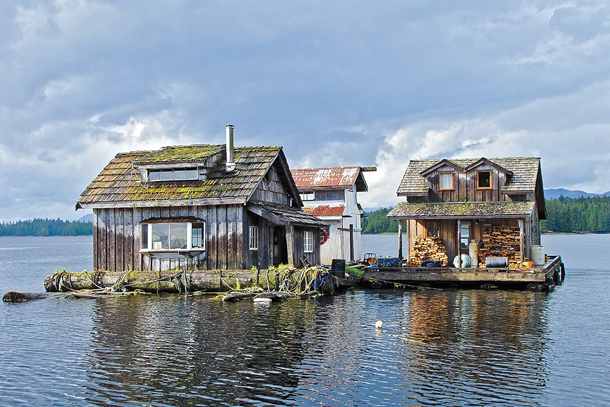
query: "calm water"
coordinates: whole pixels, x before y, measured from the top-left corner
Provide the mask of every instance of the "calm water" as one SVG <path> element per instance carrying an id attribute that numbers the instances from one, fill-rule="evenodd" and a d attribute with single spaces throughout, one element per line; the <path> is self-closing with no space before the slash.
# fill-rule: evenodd
<path id="1" fill-rule="evenodd" d="M 610 246 L 610 235 L 543 236 L 543 242 L 549 254 L 562 254 L 568 273 L 565 284 L 550 294 L 514 291 L 453 290 L 405 291 L 358 290 L 334 297 L 261 306 L 251 302 L 225 303 L 206 297 L 162 296 L 120 297 L 91 300 L 49 299 L 20 304 L 0 303 L 0 354 L 1 358 L 0 405 L 52 405 L 57 406 L 114 405 L 186 406 L 197 405 L 294 405 L 365 406 L 369 405 L 430 406 L 434 405 L 469 406 L 497 405 L 516 406 L 610 405 L 610 304 L 606 282 L 610 276 L 610 264 L 605 254 Z M 0 238 L 0 295 L 9 290 L 42 291 L 42 279 L 59 267 L 72 271 L 91 270 L 91 237 L 79 238 Z M 395 255 L 395 236 L 365 236 L 365 250 Z M 376 320 L 385 322 L 381 333 L 374 330 Z"/>

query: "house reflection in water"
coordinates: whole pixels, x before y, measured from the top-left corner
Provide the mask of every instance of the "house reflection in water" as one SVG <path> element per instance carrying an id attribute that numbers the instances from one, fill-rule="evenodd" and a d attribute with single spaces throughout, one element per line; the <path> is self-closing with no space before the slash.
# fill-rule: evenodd
<path id="1" fill-rule="evenodd" d="M 537 397 L 548 373 L 544 361 L 547 344 L 545 340 L 547 329 L 545 315 L 545 293 L 535 292 L 508 291 L 456 290 L 444 291 L 413 292 L 404 297 L 402 329 L 402 339 L 408 351 L 402 361 L 403 367 L 421 388 L 419 403 L 426 403 L 426 396 L 439 382 L 454 383 L 444 390 L 448 402 L 462 399 L 465 389 L 479 396 L 481 402 L 497 401 L 507 394 L 514 398 L 515 392 L 523 392 L 526 399 L 530 400 Z M 494 394 L 488 393 L 490 383 L 496 390 Z"/>

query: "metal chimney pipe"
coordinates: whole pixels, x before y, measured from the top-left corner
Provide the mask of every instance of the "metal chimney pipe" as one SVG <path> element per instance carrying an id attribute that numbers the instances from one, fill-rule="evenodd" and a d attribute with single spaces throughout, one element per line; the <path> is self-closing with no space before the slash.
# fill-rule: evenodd
<path id="1" fill-rule="evenodd" d="M 231 172 L 235 171 L 236 166 L 234 162 L 234 125 L 229 125 L 229 123 L 226 127 L 226 156 L 227 154 L 226 163 L 226 171 Z"/>

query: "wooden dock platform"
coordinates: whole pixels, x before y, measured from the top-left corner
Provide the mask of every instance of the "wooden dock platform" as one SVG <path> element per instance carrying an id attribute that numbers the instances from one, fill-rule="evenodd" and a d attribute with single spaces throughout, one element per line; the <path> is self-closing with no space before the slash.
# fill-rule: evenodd
<path id="1" fill-rule="evenodd" d="M 562 283 L 565 276 L 565 268 L 559 256 L 548 256 L 547 263 L 531 268 L 483 268 L 479 267 L 471 268 L 435 267 L 366 267 L 363 277 L 363 281 L 421 286 L 477 287 L 482 288 L 514 288 L 538 290 L 546 290 L 551 289 L 556 285 Z"/>

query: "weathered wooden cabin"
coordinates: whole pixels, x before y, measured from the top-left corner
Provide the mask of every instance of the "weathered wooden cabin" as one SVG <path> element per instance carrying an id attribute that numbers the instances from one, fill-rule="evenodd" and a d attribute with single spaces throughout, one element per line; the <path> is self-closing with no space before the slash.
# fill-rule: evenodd
<path id="1" fill-rule="evenodd" d="M 290 264 L 300 267 L 303 263 L 320 264 L 320 228 L 329 226 L 319 219 L 301 210 L 302 204 L 282 147 L 233 147 L 233 126 L 227 126 L 227 143 L 218 145 L 197 145 L 165 147 L 158 150 L 120 153 L 106 166 L 81 195 L 76 207 L 93 209 L 94 270 L 115 271 L 127 270 L 160 271 L 186 267 L 197 269 L 225 269 L 234 270 L 267 267 L 280 264 Z"/>
<path id="2" fill-rule="evenodd" d="M 400 202 L 387 216 L 400 221 L 401 241 L 405 223 L 408 244 L 406 257 L 409 261 L 409 266 L 419 266 L 420 253 L 435 246 L 445 250 L 450 264 L 457 254 L 469 254 L 470 244 L 475 244 L 478 251 L 478 263 L 472 266 L 484 266 L 487 257 L 507 257 L 511 267 L 521 267 L 523 262 L 532 258 L 532 247 L 540 244 L 540 220 L 546 218 L 540 159 L 535 157 L 518 157 L 518 158 L 415 160 L 410 161 L 397 192 L 398 196 L 406 196 L 406 202 Z M 428 243 L 421 239 L 430 238 Z"/>
<path id="3" fill-rule="evenodd" d="M 363 211 L 357 199 L 357 193 L 369 191 L 363 173 L 365 171 L 371 171 L 375 168 L 354 166 L 355 167 L 340 167 L 301 169 L 295 169 L 291 170 L 294 179 L 304 205 L 303 210 L 318 217 L 330 225 L 329 229 L 322 239 L 321 260 L 324 264 L 331 264 L 332 259 L 361 260 L 361 219 L 363 215 Z"/>

